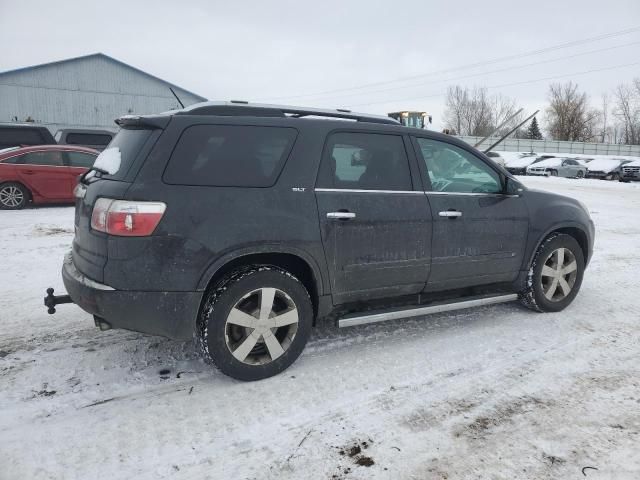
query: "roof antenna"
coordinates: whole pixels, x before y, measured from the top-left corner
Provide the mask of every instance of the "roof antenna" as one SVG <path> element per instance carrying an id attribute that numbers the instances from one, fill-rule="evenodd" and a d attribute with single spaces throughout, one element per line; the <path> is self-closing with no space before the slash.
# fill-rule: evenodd
<path id="1" fill-rule="evenodd" d="M 175 92 L 172 87 L 169 87 L 169 88 L 171 92 L 174 96 L 182 108 L 185 108 L 184 104 L 182 102 Z"/>

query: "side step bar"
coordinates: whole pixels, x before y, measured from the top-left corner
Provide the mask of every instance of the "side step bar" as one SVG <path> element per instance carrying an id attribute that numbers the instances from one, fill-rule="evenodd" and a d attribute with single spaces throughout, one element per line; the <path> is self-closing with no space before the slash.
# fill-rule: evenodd
<path id="1" fill-rule="evenodd" d="M 505 294 L 507 295 L 476 297 L 472 297 L 466 300 L 461 300 L 436 303 L 429 305 L 415 308 L 390 310 L 374 312 L 365 314 L 350 314 L 343 317 L 338 320 L 338 327 L 347 327 L 391 320 L 401 319 L 431 314 L 465 309 L 474 307 L 490 305 L 514 301 L 518 299 L 518 294 Z"/>

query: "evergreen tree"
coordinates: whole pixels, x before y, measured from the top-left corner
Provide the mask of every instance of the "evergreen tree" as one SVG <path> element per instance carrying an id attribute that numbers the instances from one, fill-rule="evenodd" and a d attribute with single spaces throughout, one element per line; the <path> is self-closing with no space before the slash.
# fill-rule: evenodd
<path id="1" fill-rule="evenodd" d="M 544 138 L 543 137 L 540 131 L 538 123 L 536 117 L 534 117 L 529 126 L 527 130 L 527 137 L 530 139 L 537 140 L 541 140 Z"/>

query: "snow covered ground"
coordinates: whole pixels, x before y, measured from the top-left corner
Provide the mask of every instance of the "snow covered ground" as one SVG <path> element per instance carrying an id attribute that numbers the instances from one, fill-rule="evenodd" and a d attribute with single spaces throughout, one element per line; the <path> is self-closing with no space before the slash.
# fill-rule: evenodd
<path id="1" fill-rule="evenodd" d="M 261 382 L 240 383 L 208 369 L 195 355 L 191 344 L 123 331 L 98 332 L 90 317 L 74 305 L 61 305 L 56 316 L 47 315 L 41 301 L 47 286 L 63 291 L 58 269 L 72 239 L 73 211 L 69 206 L 0 213 L 0 479 L 225 479 L 302 478 L 325 479 L 504 479 L 640 479 L 640 185 L 588 180 L 525 177 L 525 184 L 571 195 L 587 203 L 597 227 L 596 250 L 578 298 L 565 312 L 539 315 L 512 304 L 340 330 L 327 325 L 317 329 L 300 359 L 282 375 Z"/>

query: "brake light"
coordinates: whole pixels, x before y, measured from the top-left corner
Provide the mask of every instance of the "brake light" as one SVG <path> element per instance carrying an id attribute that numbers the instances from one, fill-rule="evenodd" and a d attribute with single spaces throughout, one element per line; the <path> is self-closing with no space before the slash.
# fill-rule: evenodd
<path id="1" fill-rule="evenodd" d="M 128 201 L 99 198 L 94 205 L 91 220 L 91 229 L 117 236 L 147 236 L 151 235 L 159 223 L 166 209 L 166 204 L 159 202 L 148 202 Z"/>

